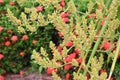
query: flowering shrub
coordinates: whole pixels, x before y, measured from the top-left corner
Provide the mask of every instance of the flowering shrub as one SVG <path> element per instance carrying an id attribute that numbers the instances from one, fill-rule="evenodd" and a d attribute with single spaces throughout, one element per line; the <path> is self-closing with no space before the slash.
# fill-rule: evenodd
<path id="1" fill-rule="evenodd" d="M 38 51 L 41 46 L 45 46 L 43 47 L 46 48 L 48 52 L 50 52 L 50 48 L 48 46 L 50 40 L 55 37 L 57 41 L 57 37 L 54 36 L 58 34 L 56 34 L 57 32 L 51 24 L 46 24 L 44 23 L 40 25 L 39 23 L 37 26 L 36 25 L 36 23 L 30 23 L 29 27 L 30 26 L 34 26 L 32 27 L 26 28 L 25 31 L 22 27 L 24 26 L 29 23 L 23 24 L 22 22 L 21 26 L 16 25 L 16 23 L 20 24 L 20 20 L 17 21 L 19 22 L 14 22 L 12 21 L 17 19 L 15 18 L 21 18 L 23 14 L 24 12 L 24 8 L 32 7 L 36 8 L 34 13 L 41 12 L 42 8 L 41 10 L 42 7 L 37 4 L 33 6 L 31 5 L 32 3 L 32 1 L 26 1 L 30 4 L 28 5 L 25 4 L 27 3 L 23 3 L 21 6 L 17 1 L 5 0 L 0 0 L 0 1 L 4 1 L 2 2 L 0 2 L 0 38 L 1 36 L 0 41 L 0 74 L 5 74 L 7 72 L 19 73 L 20 70 L 24 69 L 24 67 L 30 66 L 31 61 L 30 58 L 33 49 L 34 49 Z M 32 14 L 30 19 L 26 19 L 32 22 L 34 15 L 33 16 Z M 37 28 L 35 31 L 34 29 L 35 25 Z M 49 11 L 45 11 L 48 12 L 49 14 Z M 21 16 L 18 15 L 22 14 Z M 42 15 L 38 16 L 41 17 L 41 16 Z M 22 19 L 25 20 L 25 18 Z M 8 13 L 7 11 L 8 8 Z M 37 27 L 40 26 L 42 27 Z M 15 17 L 13 16 L 17 16 Z M 10 20 L 11 18 L 12 20 Z M 53 41 L 55 41 L 54 39 Z M 42 25 L 44 26 L 41 26 Z"/>
<path id="2" fill-rule="evenodd" d="M 30 64 L 30 57 L 33 50 L 32 58 L 36 64 L 40 65 L 39 70 L 41 71 L 43 66 L 48 74 L 52 74 L 55 80 L 60 80 L 60 78 L 64 78 L 67 80 L 75 79 L 73 80 L 103 80 L 108 78 L 108 80 L 113 80 L 112 75 L 116 78 L 117 74 L 118 74 L 120 54 L 120 42 L 119 35 L 120 29 L 119 18 L 120 20 L 119 13 L 120 4 L 119 0 L 110 0 L 107 2 L 104 0 L 47 0 L 13 0 L 15 1 L 7 0 L 0 0 L 0 37 L 1 35 L 0 42 L 0 73 L 4 73 L 8 71 L 17 73 L 18 72 L 22 75 L 24 74 L 23 67 L 24 67 Z M 5 77 L 0 76 L 1 80 Z M 40 47 L 40 53 L 38 52 Z M 50 43 L 48 47 L 49 40 Z M 118 66 L 115 66 L 115 62 L 116 64 Z M 114 74 L 113 72 L 114 69 Z"/>
<path id="3" fill-rule="evenodd" d="M 41 46 L 40 53 L 33 49 L 33 53 L 32 58 L 35 62 L 36 63 L 43 66 L 46 70 L 47 74 L 52 74 L 55 80 L 61 80 L 61 78 L 63 78 L 67 80 L 73 80 L 71 79 L 78 80 L 105 80 L 105 79 L 109 80 L 113 80 L 112 75 L 115 67 L 115 63 L 118 64 L 120 63 L 116 61 L 119 60 L 120 44 L 120 34 L 119 30 L 120 22 L 117 16 L 118 11 L 117 13 L 118 8 L 120 5 L 120 1 L 117 0 L 107 1 L 111 3 L 104 3 L 104 0 L 96 0 L 95 2 L 89 1 L 88 6 L 87 4 L 88 7 L 85 13 L 79 14 L 78 10 L 77 10 L 73 0 L 69 0 L 66 4 L 65 0 L 56 0 L 58 1 L 55 6 L 55 10 L 52 14 L 48 14 L 46 18 L 48 18 L 49 22 L 54 25 L 55 29 L 59 30 L 59 35 L 62 39 L 61 43 L 57 46 L 51 41 L 49 45 L 52 51 L 51 52 L 52 57 L 49 57 L 48 52 L 47 54 L 46 50 L 42 47 Z M 52 4 L 54 4 L 54 2 L 55 1 L 41 1 L 42 5 L 44 6 L 46 11 L 46 9 L 47 5 Z M 56 5 L 61 6 L 56 8 Z M 46 5 L 45 2 L 49 4 Z"/>

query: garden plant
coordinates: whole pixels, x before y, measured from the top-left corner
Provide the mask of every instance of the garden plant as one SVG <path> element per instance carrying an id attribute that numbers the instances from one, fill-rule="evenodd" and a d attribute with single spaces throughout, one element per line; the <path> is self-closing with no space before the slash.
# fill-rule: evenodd
<path id="1" fill-rule="evenodd" d="M 21 72 L 24 67 L 29 66 L 32 62 L 31 66 L 37 65 L 37 67 L 32 67 L 37 69 L 40 72 L 45 71 L 47 74 L 52 76 L 56 80 L 63 80 L 61 79 L 70 80 L 119 80 L 120 78 L 120 39 L 120 0 L 12 0 L 0 0 L 0 15 L 0 74 L 4 74 L 7 72 L 12 72 L 17 73 Z M 3 78 L 1 75 L 0 79 L 4 80 Z"/>

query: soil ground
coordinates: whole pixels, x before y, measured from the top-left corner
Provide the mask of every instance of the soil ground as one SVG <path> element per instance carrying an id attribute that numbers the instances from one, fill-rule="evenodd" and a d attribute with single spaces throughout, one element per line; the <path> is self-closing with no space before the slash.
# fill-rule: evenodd
<path id="1" fill-rule="evenodd" d="M 45 73 L 40 74 L 36 72 L 35 72 L 25 75 L 22 76 L 18 74 L 8 74 L 5 76 L 5 80 L 53 80 L 53 78 L 49 75 L 48 75 Z"/>

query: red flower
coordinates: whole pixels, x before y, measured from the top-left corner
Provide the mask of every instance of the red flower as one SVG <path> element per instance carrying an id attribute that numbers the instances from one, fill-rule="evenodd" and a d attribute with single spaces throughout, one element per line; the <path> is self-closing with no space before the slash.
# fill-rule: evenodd
<path id="1" fill-rule="evenodd" d="M 11 30 L 7 30 L 7 34 L 8 33 L 12 34 L 14 32 Z"/>
<path id="2" fill-rule="evenodd" d="M 60 6 L 63 8 L 65 5 L 65 1 L 63 0 L 60 2 Z"/>
<path id="3" fill-rule="evenodd" d="M 102 11 L 101 10 L 103 9 L 102 6 L 98 6 L 98 10 Z"/>
<path id="4" fill-rule="evenodd" d="M 20 56 L 24 56 L 24 52 L 20 52 L 19 54 Z"/>
<path id="5" fill-rule="evenodd" d="M 18 40 L 18 36 L 15 35 L 11 37 L 12 42 L 13 41 L 17 41 Z"/>
<path id="6" fill-rule="evenodd" d="M 50 2 L 51 4 L 53 0 L 50 0 Z"/>
<path id="7" fill-rule="evenodd" d="M 94 18 L 95 20 L 96 16 L 96 13 L 93 13 L 89 15 L 88 18 Z"/>
<path id="8" fill-rule="evenodd" d="M 63 18 L 65 18 L 69 16 L 69 13 L 67 12 L 64 12 L 60 13 L 60 16 Z"/>
<path id="9" fill-rule="evenodd" d="M 3 76 L 1 74 L 0 76 L 0 80 L 5 80 Z"/>
<path id="10" fill-rule="evenodd" d="M 87 79 L 88 80 L 90 79 L 90 74 L 88 72 L 86 73 Z"/>
<path id="11" fill-rule="evenodd" d="M 65 23 L 69 22 L 69 18 L 65 17 L 67 18 L 63 18 L 63 20 Z"/>
<path id="12" fill-rule="evenodd" d="M 100 29 L 94 39 L 96 42 L 100 34 Z"/>
<path id="13" fill-rule="evenodd" d="M 4 57 L 4 55 L 2 54 L 0 54 L 0 59 L 1 61 Z"/>
<path id="14" fill-rule="evenodd" d="M 43 10 L 43 6 L 37 6 L 36 9 L 37 12 L 41 12 Z"/>
<path id="15" fill-rule="evenodd" d="M 61 54 L 59 55 L 62 55 L 62 51 L 58 52 Z"/>
<path id="16" fill-rule="evenodd" d="M 76 54 L 80 54 L 82 52 L 80 50 L 75 48 L 74 51 Z"/>
<path id="17" fill-rule="evenodd" d="M 0 26 L 0 32 L 2 32 L 3 28 L 4 27 Z"/>
<path id="18" fill-rule="evenodd" d="M 105 22 L 106 16 L 105 16 L 101 23 L 101 26 L 103 26 Z"/>
<path id="19" fill-rule="evenodd" d="M 4 10 L 3 9 L 2 14 L 6 14 L 7 12 L 8 11 Z"/>
<path id="20" fill-rule="evenodd" d="M 66 46 L 69 47 L 73 46 L 73 42 L 71 41 L 70 41 L 66 43 Z"/>
<path id="21" fill-rule="evenodd" d="M 58 51 L 62 51 L 62 47 L 60 45 L 58 46 L 57 47 Z"/>
<path id="22" fill-rule="evenodd" d="M 2 0 L 0 0 L 0 4 L 4 3 L 4 1 Z"/>
<path id="23" fill-rule="evenodd" d="M 70 64 L 68 64 L 64 66 L 64 70 L 68 70 L 73 66 Z"/>
<path id="24" fill-rule="evenodd" d="M 113 77 L 111 77 L 110 80 L 113 80 Z"/>
<path id="25" fill-rule="evenodd" d="M 65 80 L 70 80 L 70 73 L 67 73 L 65 77 Z"/>
<path id="26" fill-rule="evenodd" d="M 36 45 L 37 43 L 37 41 L 36 40 L 32 40 L 32 44 Z"/>
<path id="27" fill-rule="evenodd" d="M 28 39 L 28 35 L 23 35 L 22 38 L 22 40 L 27 40 Z"/>
<path id="28" fill-rule="evenodd" d="M 79 35 L 77 31 L 75 31 L 74 34 L 76 37 Z"/>
<path id="29" fill-rule="evenodd" d="M 109 50 L 111 46 L 110 42 L 106 42 L 104 43 L 103 44 L 103 49 L 105 50 Z"/>
<path id="30" fill-rule="evenodd" d="M 101 74 L 106 72 L 106 69 L 101 69 L 100 71 L 100 75 Z"/>
<path id="31" fill-rule="evenodd" d="M 99 36 L 99 34 L 97 34 L 94 39 L 96 42 Z"/>
<path id="32" fill-rule="evenodd" d="M 57 69 L 51 68 L 47 68 L 47 74 L 52 74 L 53 70 L 55 72 L 57 72 Z"/>
<path id="33" fill-rule="evenodd" d="M 9 4 L 12 6 L 16 5 L 14 4 L 16 3 L 11 1 Z"/>
<path id="34" fill-rule="evenodd" d="M 7 35 L 6 37 L 5 35 L 4 40 L 8 40 L 9 39 Z"/>
<path id="35" fill-rule="evenodd" d="M 5 44 L 5 46 L 10 46 L 11 44 L 11 42 L 10 41 L 6 41 Z"/>
<path id="36" fill-rule="evenodd" d="M 61 39 L 63 36 L 62 32 L 59 32 L 58 34 Z"/>
<path id="37" fill-rule="evenodd" d="M 72 58 L 73 60 L 76 56 L 76 53 L 73 53 L 69 55 L 63 60 L 67 62 L 72 62 Z"/>
<path id="38" fill-rule="evenodd" d="M 81 58 L 76 61 L 80 64 L 81 64 L 83 60 L 81 59 L 83 58 Z"/>
<path id="39" fill-rule="evenodd" d="M 22 70 L 21 69 L 19 73 L 21 76 L 24 75 L 24 71 Z"/>
<path id="40" fill-rule="evenodd" d="M 62 65 L 62 62 L 57 62 L 57 64 Z"/>

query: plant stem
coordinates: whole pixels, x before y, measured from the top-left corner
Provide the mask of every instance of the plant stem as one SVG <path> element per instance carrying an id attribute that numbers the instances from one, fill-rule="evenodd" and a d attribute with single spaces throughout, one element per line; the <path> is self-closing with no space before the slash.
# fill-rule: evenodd
<path id="1" fill-rule="evenodd" d="M 106 7 L 109 8 L 111 1 L 112 0 L 108 0 L 106 3 Z"/>
<path id="2" fill-rule="evenodd" d="M 108 79 L 109 80 L 110 80 L 111 77 L 114 70 L 117 59 L 120 48 L 120 36 L 119 34 L 119 38 L 116 51 L 115 54 L 115 55 L 111 68 L 110 73 Z"/>
<path id="3" fill-rule="evenodd" d="M 102 39 L 102 37 L 99 37 L 93 49 L 90 57 L 86 66 L 83 74 L 86 75 L 86 73 L 88 70 L 88 68 L 91 62 L 91 60 L 95 54 L 98 47 Z M 100 36 L 104 36 L 103 35 L 105 31 L 108 26 L 107 25 L 108 23 L 107 18 L 104 25 L 102 28 L 101 33 L 100 31 Z"/>

